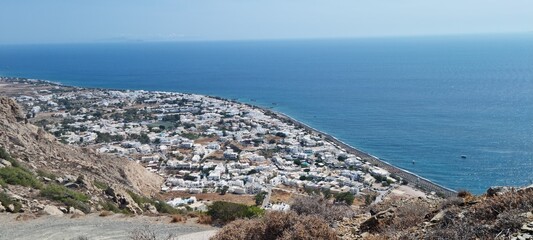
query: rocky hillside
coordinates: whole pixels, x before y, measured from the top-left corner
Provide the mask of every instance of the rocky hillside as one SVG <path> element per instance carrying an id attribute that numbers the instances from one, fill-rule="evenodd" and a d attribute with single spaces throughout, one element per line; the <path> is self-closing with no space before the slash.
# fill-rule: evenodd
<path id="1" fill-rule="evenodd" d="M 91 149 L 81 148 L 64 145 L 57 141 L 55 137 L 49 134 L 42 129 L 28 123 L 24 113 L 14 100 L 0 96 L 0 185 L 4 188 L 0 192 L 0 210 L 31 212 L 43 211 L 46 205 L 68 208 L 78 206 L 84 212 L 94 211 L 98 209 L 119 209 L 134 213 L 140 213 L 148 209 L 155 213 L 154 206 L 138 206 L 142 203 L 155 203 L 146 198 L 157 194 L 163 180 L 160 176 L 148 172 L 141 165 L 123 158 L 110 155 L 99 154 Z"/>
<path id="2" fill-rule="evenodd" d="M 345 239 L 533 239 L 533 186 L 521 188 L 499 187 L 491 188 L 483 195 L 475 196 L 465 191 L 459 192 L 458 196 L 440 200 L 416 199 L 387 201 L 365 210 L 366 212 L 358 215 L 354 218 L 346 219 L 338 225 L 338 233 Z"/>

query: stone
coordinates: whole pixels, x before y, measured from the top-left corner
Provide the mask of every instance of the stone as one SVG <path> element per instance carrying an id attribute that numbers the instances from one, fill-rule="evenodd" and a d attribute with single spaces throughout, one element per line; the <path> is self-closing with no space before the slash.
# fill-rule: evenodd
<path id="1" fill-rule="evenodd" d="M 0 163 L 0 169 L 2 168 L 6 168 L 4 167 L 6 166 Z"/>
<path id="2" fill-rule="evenodd" d="M 68 175 L 68 174 L 64 176 L 64 179 L 69 182 L 76 182 L 77 179 L 78 178 L 72 175 Z"/>
<path id="3" fill-rule="evenodd" d="M 70 182 L 70 183 L 65 184 L 64 186 L 68 188 L 79 188 L 80 186 L 78 184 Z"/>
<path id="4" fill-rule="evenodd" d="M 377 229 L 377 228 L 379 225 L 379 220 L 375 217 L 377 216 L 373 216 L 371 217 L 362 223 L 361 222 L 360 229 L 363 231 L 369 231 Z"/>
<path id="5" fill-rule="evenodd" d="M 436 223 L 441 221 L 444 217 L 446 212 L 445 211 L 441 211 L 435 215 L 430 221 L 432 223 Z"/>
<path id="6" fill-rule="evenodd" d="M 69 212 L 67 208 L 63 207 L 59 207 L 58 209 L 64 213 L 65 213 L 65 214 Z"/>
<path id="7" fill-rule="evenodd" d="M 15 212 L 15 206 L 13 204 L 9 204 L 7 207 L 7 211 L 13 213 Z"/>
<path id="8" fill-rule="evenodd" d="M 43 177 L 43 180 L 47 183 L 53 181 L 51 179 L 47 177 Z"/>
<path id="9" fill-rule="evenodd" d="M 522 229 L 521 227 L 521 231 L 526 232 L 533 233 L 533 222 L 528 222 L 530 223 L 523 224 Z"/>
<path id="10" fill-rule="evenodd" d="M 74 215 L 84 215 L 86 214 L 82 211 L 77 209 L 74 209 L 73 212 L 70 212 Z"/>
<path id="11" fill-rule="evenodd" d="M 46 205 L 43 210 L 43 212 L 49 215 L 55 216 L 59 216 L 63 215 L 63 212 L 59 209 L 56 207 L 52 205 Z"/>
<path id="12" fill-rule="evenodd" d="M 5 212 L 6 210 L 6 209 L 1 203 L 0 205 L 0 212 Z"/>
<path id="13" fill-rule="evenodd" d="M 63 183 L 64 181 L 64 179 L 60 177 L 56 178 L 56 181 L 59 183 Z"/>
<path id="14" fill-rule="evenodd" d="M 145 209 L 151 213 L 154 214 L 158 214 L 158 212 L 156 208 L 156 207 L 151 204 L 149 204 L 149 203 L 145 205 Z"/>
<path id="15" fill-rule="evenodd" d="M 2 159 L 0 161 L 1 164 L 7 167 L 12 167 L 12 163 L 6 160 Z"/>
<path id="16" fill-rule="evenodd" d="M 500 195 L 505 193 L 511 191 L 512 188 L 508 187 L 498 186 L 493 186 L 495 187 L 490 187 L 487 191 L 487 195 L 489 196 Z"/>

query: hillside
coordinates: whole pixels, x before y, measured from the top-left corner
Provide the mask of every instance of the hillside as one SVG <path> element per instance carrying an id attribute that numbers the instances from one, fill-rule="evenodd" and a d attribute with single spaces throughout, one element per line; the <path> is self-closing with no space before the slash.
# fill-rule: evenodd
<path id="1" fill-rule="evenodd" d="M 19 206 L 16 210 L 11 208 L 5 203 L 1 210 L 33 213 L 45 211 L 54 212 L 54 207 L 44 208 L 48 205 L 67 208 L 73 207 L 86 213 L 103 209 L 114 210 L 118 209 L 133 213 L 141 213 L 148 209 L 155 213 L 154 206 L 138 206 L 140 196 L 150 197 L 156 195 L 163 181 L 160 176 L 148 172 L 140 165 L 132 161 L 115 156 L 97 153 L 90 149 L 67 146 L 57 141 L 54 137 L 38 127 L 27 123 L 25 115 L 15 101 L 4 97 L 0 97 L 0 148 L 2 165 L 0 165 L 0 182 L 3 186 L 4 190 L 0 192 L 4 202 L 12 202 Z"/>

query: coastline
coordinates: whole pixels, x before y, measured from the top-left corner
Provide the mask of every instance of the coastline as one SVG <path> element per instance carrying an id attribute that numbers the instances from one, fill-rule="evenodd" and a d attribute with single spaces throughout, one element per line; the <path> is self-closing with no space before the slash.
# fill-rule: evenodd
<path id="1" fill-rule="evenodd" d="M 374 165 L 380 167 L 401 178 L 407 181 L 411 187 L 413 187 L 427 193 L 433 192 L 442 197 L 449 197 L 456 196 L 456 191 L 433 182 L 432 181 L 404 169 L 397 167 L 370 154 L 360 150 L 344 142 L 329 134 L 314 128 L 288 115 L 268 108 L 217 96 L 189 93 L 183 93 L 188 94 L 208 97 L 250 106 L 261 110 L 270 115 L 283 121 L 288 122 L 293 125 L 322 136 L 324 140 L 329 142 L 341 149 L 351 154 L 353 154 Z M 96 87 L 82 87 L 67 85 L 57 82 L 46 80 L 34 79 L 19 77 L 0 76 L 2 78 L 7 80 L 11 79 L 41 83 L 65 87 L 69 87 L 83 89 L 106 90 L 126 91 L 129 89 L 100 88 Z M 165 92 L 180 93 L 182 92 L 162 91 L 148 91 L 151 92 Z"/>
<path id="2" fill-rule="evenodd" d="M 433 182 L 430 180 L 404 169 L 395 166 L 370 154 L 360 150 L 344 142 L 329 134 L 316 129 L 283 113 L 267 109 L 253 105 L 253 106 L 275 115 L 279 118 L 288 121 L 297 126 L 322 135 L 326 141 L 330 142 L 349 153 L 356 155 L 367 161 L 396 175 L 406 180 L 416 188 L 425 192 L 431 192 L 433 191 L 446 197 L 456 196 L 457 192 L 454 190 Z"/>

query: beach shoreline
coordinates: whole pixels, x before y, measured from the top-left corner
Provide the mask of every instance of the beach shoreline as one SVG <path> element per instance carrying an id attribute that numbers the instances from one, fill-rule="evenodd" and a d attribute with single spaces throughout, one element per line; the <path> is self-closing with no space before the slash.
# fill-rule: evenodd
<path id="1" fill-rule="evenodd" d="M 398 167 L 377 157 L 356 148 L 348 144 L 329 134 L 312 127 L 286 114 L 264 107 L 256 105 L 222 97 L 209 95 L 188 93 L 183 94 L 188 94 L 223 100 L 245 105 L 259 109 L 272 116 L 283 121 L 288 122 L 293 125 L 322 136 L 322 138 L 348 153 L 353 154 L 374 165 L 384 169 L 408 182 L 410 186 L 427 193 L 434 193 L 441 197 L 449 197 L 456 196 L 457 192 L 454 190 L 433 182 L 430 180 L 404 169 Z M 36 83 L 42 83 L 64 87 L 68 87 L 82 89 L 105 90 L 127 91 L 130 89 L 101 88 L 95 87 L 82 87 L 67 85 L 61 83 L 47 80 L 34 79 L 19 77 L 0 76 L 3 80 L 22 81 L 28 81 Z M 164 91 L 146 91 L 149 92 L 159 92 L 163 93 L 167 92 L 176 93 L 180 93 L 182 92 Z"/>

